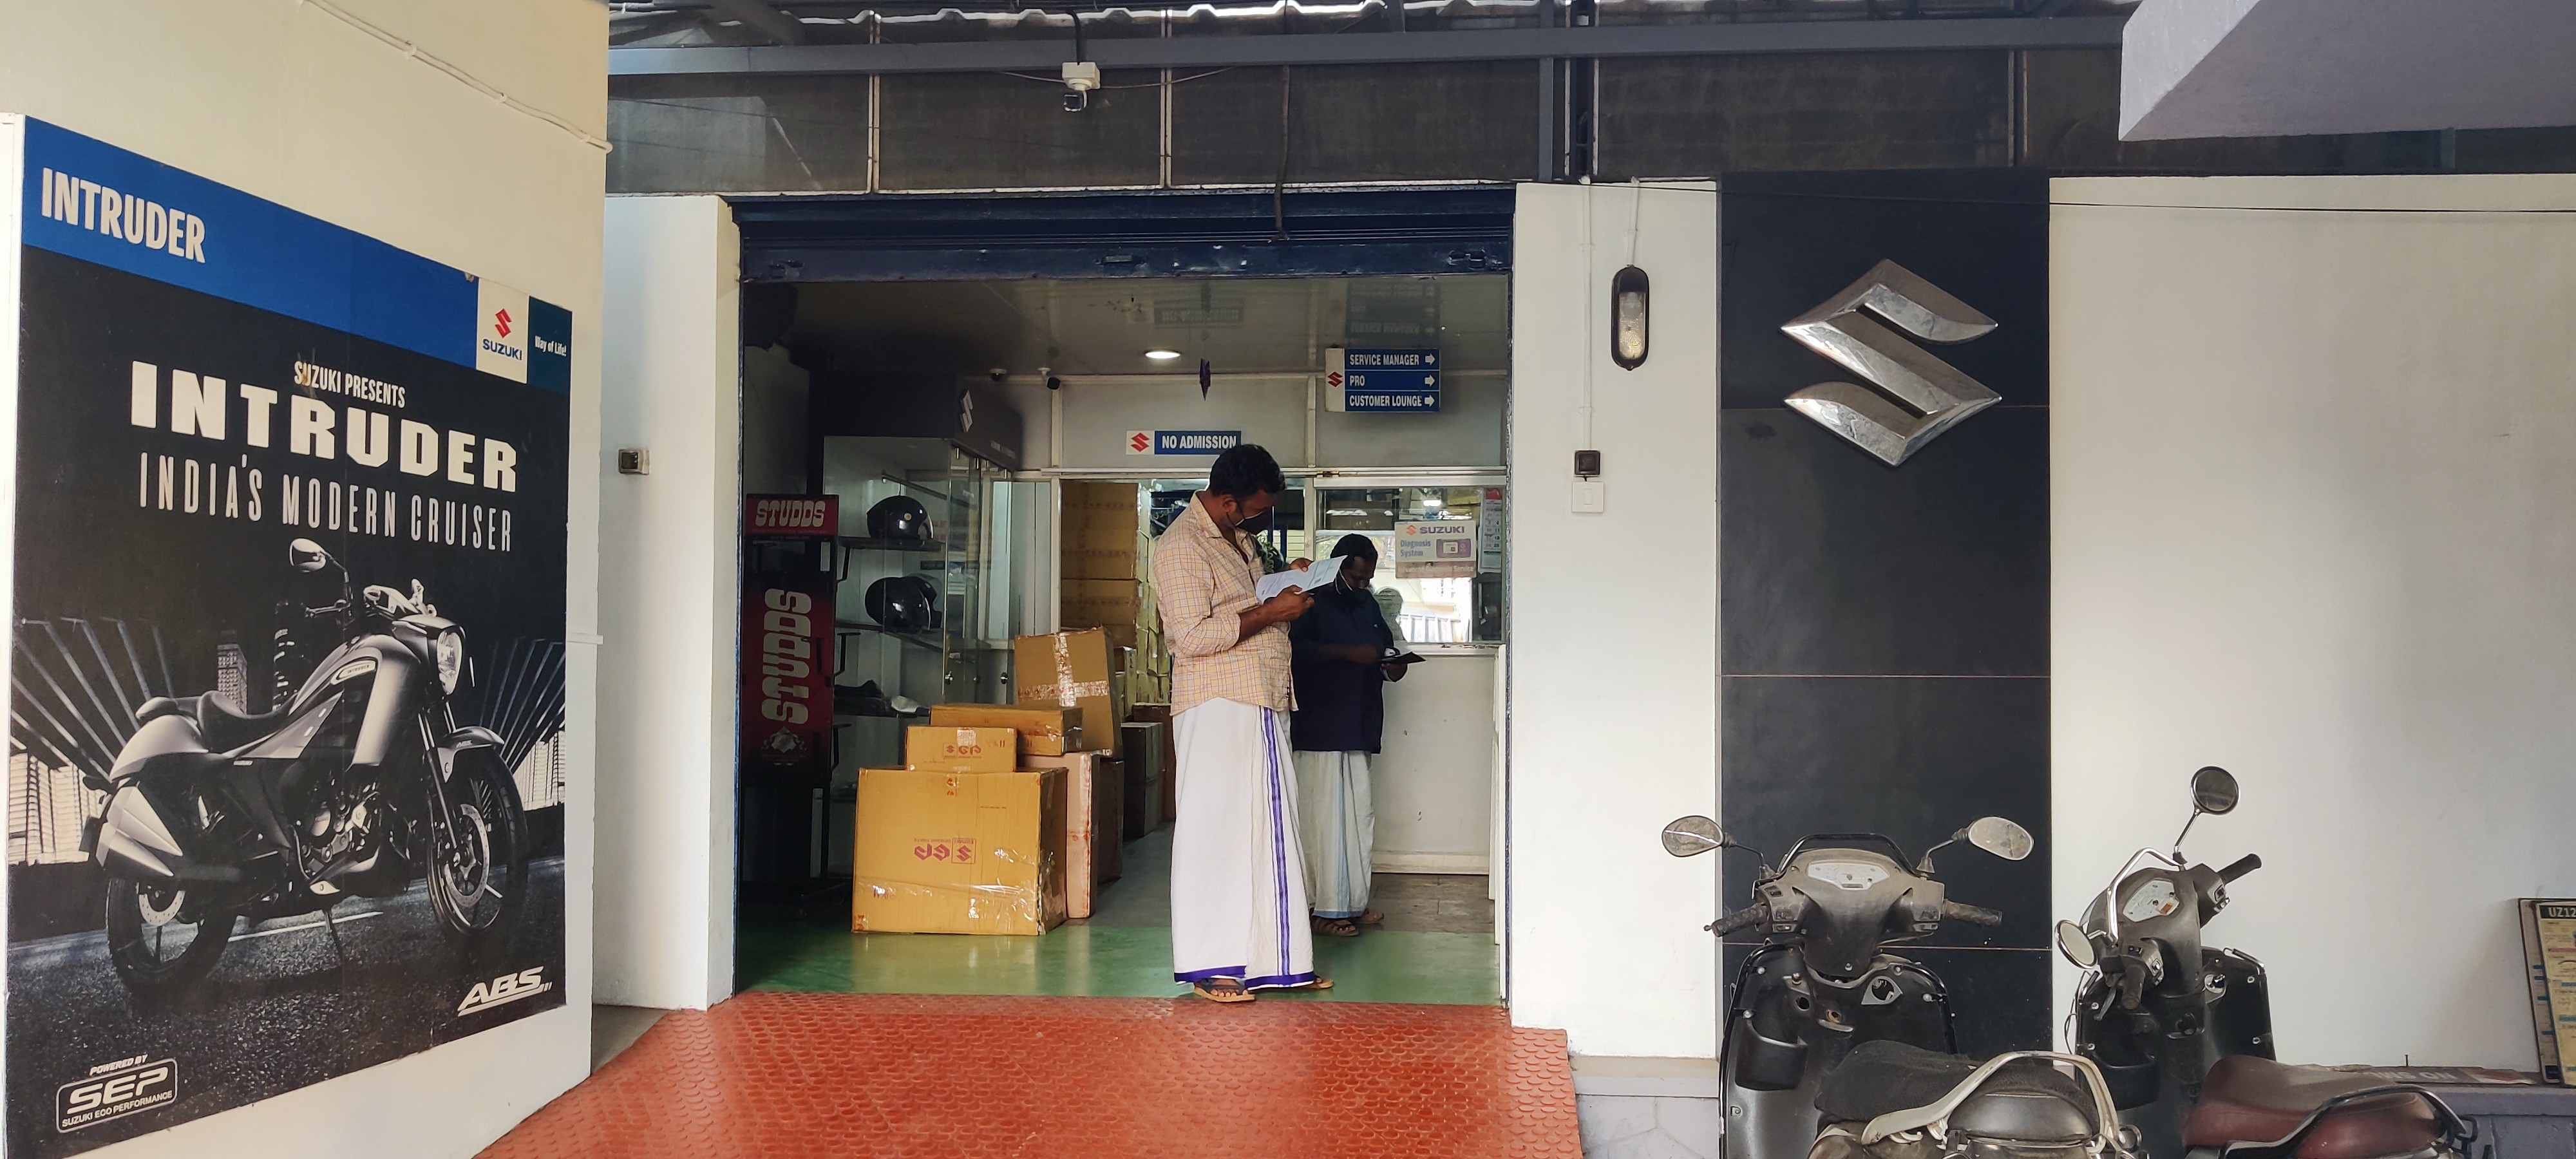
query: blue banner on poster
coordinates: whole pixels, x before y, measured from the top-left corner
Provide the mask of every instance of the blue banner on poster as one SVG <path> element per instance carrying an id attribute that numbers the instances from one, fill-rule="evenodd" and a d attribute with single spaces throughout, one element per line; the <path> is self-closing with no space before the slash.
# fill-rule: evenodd
<path id="1" fill-rule="evenodd" d="M 462 271 L 216 182 L 30 117 L 26 122 L 21 241 L 26 245 L 329 328 L 557 391 L 568 391 L 568 312 L 531 301 L 524 320 L 497 320 L 480 306 L 493 297 L 528 299 Z M 562 349 L 557 367 L 533 353 L 519 359 L 515 371 L 494 364 L 477 334 L 547 338 Z"/>

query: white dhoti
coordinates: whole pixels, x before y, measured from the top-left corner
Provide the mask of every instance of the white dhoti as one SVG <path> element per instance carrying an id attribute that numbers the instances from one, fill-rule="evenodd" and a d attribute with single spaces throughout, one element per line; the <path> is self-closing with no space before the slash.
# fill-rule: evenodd
<path id="1" fill-rule="evenodd" d="M 1370 798 L 1370 768 L 1367 753 L 1359 751 L 1297 751 L 1294 755 L 1299 784 L 1298 805 L 1303 850 L 1306 856 L 1308 894 L 1315 916 L 1327 918 L 1356 918 L 1367 911 L 1371 883 L 1374 818 Z"/>
<path id="2" fill-rule="evenodd" d="M 1172 848 L 1172 931 L 1176 981 L 1195 983 L 1213 977 L 1239 978 L 1247 989 L 1292 987 L 1315 979 L 1286 714 L 1226 700 L 1211 700 L 1176 716 L 1177 809 Z"/>

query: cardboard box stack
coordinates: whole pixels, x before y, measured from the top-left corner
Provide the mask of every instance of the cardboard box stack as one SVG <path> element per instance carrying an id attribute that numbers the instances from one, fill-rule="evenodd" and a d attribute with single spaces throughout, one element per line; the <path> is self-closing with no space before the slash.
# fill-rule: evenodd
<path id="1" fill-rule="evenodd" d="M 1067 629 L 1101 628 L 1118 647 L 1135 647 L 1142 604 L 1137 485 L 1130 483 L 1067 481 L 1060 483 L 1059 570 L 1059 623 Z"/>
<path id="2" fill-rule="evenodd" d="M 1170 706 L 1166 704 L 1137 704 L 1130 712 L 1129 721 L 1158 725 L 1162 777 L 1159 816 L 1164 823 L 1177 818 L 1177 776 L 1176 739 Z"/>
<path id="3" fill-rule="evenodd" d="M 1016 730 L 1005 727 L 962 727 L 932 725 L 907 728 L 906 761 L 910 769 L 976 773 L 1004 773 L 1017 770 L 1018 742 Z"/>

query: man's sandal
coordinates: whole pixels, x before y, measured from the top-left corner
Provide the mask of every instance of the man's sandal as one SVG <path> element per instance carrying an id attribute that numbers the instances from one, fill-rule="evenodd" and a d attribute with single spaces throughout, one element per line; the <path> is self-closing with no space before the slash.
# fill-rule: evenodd
<path id="1" fill-rule="evenodd" d="M 1316 916 L 1312 919 L 1314 932 L 1320 935 L 1335 937 L 1356 937 L 1361 932 L 1359 926 L 1349 918 Z"/>
<path id="2" fill-rule="evenodd" d="M 1356 924 L 1363 927 L 1372 927 L 1382 925 L 1385 920 L 1385 915 L 1370 908 L 1351 920 Z"/>
<path id="3" fill-rule="evenodd" d="M 1285 988 L 1291 990 L 1306 990 L 1319 991 L 1332 989 L 1334 984 L 1331 979 L 1319 976 L 1307 981 Z"/>
<path id="4" fill-rule="evenodd" d="M 1256 1001 L 1256 996 L 1245 988 L 1239 979 L 1227 977 L 1213 977 L 1192 983 L 1193 992 L 1199 997 L 1210 1001 L 1229 1004 Z"/>

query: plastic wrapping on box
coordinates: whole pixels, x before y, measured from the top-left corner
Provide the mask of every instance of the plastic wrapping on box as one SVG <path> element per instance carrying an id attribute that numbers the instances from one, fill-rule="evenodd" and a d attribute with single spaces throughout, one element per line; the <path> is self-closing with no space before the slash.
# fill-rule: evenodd
<path id="1" fill-rule="evenodd" d="M 916 769 L 872 769 L 861 772 L 853 860 L 852 929 L 860 931 L 925 933 L 1040 934 L 1066 918 L 1066 772 L 1055 769 L 970 774 Z"/>

